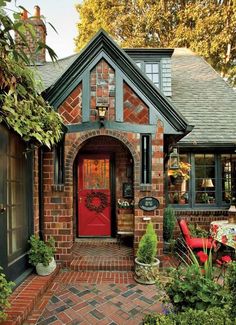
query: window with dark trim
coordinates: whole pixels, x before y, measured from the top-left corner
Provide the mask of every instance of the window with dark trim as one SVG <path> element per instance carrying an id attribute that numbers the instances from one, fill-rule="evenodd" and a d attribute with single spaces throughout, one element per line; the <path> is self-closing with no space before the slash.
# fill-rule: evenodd
<path id="1" fill-rule="evenodd" d="M 143 135 L 141 135 L 141 183 L 144 184 L 150 184 L 151 182 L 151 136 L 147 134 Z"/>
<path id="2" fill-rule="evenodd" d="M 54 184 L 58 184 L 59 185 L 64 183 L 64 138 L 60 143 L 55 146 L 54 151 Z"/>
<path id="3" fill-rule="evenodd" d="M 225 154 L 217 153 L 219 154 L 207 153 L 193 153 L 189 154 L 180 154 L 180 161 L 190 162 L 191 164 L 190 179 L 183 181 L 179 184 L 175 183 L 171 177 L 168 177 L 168 193 L 167 198 L 169 203 L 183 207 L 205 207 L 209 208 L 229 206 L 232 201 L 235 205 L 236 197 L 236 154 Z"/>
<path id="4" fill-rule="evenodd" d="M 139 61 L 138 61 L 136 61 L 137 66 L 144 72 L 147 76 L 155 85 L 157 87 L 160 89 L 160 62 Z"/>

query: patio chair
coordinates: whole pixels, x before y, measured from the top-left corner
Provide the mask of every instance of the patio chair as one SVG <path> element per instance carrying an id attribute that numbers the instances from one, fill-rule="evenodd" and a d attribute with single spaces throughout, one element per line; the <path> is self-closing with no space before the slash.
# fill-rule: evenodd
<path id="1" fill-rule="evenodd" d="M 207 238 L 202 238 L 192 237 L 186 222 L 184 219 L 178 219 L 178 223 L 184 239 L 187 246 L 188 247 L 192 250 L 209 249 L 216 249 L 216 242 L 211 237 Z"/>

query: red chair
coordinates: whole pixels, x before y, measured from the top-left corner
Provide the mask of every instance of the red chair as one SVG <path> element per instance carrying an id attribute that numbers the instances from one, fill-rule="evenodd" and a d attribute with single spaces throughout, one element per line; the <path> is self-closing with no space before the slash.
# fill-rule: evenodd
<path id="1" fill-rule="evenodd" d="M 198 249 L 209 249 L 216 248 L 216 241 L 211 238 L 198 238 L 192 237 L 186 222 L 184 219 L 183 219 L 178 220 L 178 221 L 183 237 L 188 247 L 193 250 Z"/>

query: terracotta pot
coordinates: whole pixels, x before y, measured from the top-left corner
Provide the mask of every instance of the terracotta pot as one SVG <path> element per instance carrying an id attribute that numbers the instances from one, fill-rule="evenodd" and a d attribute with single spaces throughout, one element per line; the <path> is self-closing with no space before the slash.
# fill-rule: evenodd
<path id="1" fill-rule="evenodd" d="M 156 258 L 153 260 L 155 260 L 154 263 L 150 264 L 146 264 L 139 262 L 137 258 L 135 258 L 135 274 L 134 278 L 136 282 L 143 284 L 155 284 L 159 271 L 160 260 Z"/>
<path id="2" fill-rule="evenodd" d="M 36 266 L 36 270 L 37 274 L 42 276 L 46 276 L 52 273 L 56 268 L 56 262 L 54 258 L 54 256 L 51 262 L 50 262 L 48 266 L 44 266 L 42 263 L 38 263 Z"/>

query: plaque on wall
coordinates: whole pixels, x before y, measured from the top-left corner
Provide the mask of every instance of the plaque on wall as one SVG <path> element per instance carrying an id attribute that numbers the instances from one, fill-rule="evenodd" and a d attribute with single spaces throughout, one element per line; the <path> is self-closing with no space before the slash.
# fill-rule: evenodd
<path id="1" fill-rule="evenodd" d="M 126 198 L 133 198 L 133 184 L 131 183 L 123 183 L 123 197 Z"/>
<path id="2" fill-rule="evenodd" d="M 160 204 L 159 200 L 153 197 L 143 197 L 143 198 L 139 200 L 139 208 L 145 211 L 152 211 L 158 208 Z"/>

